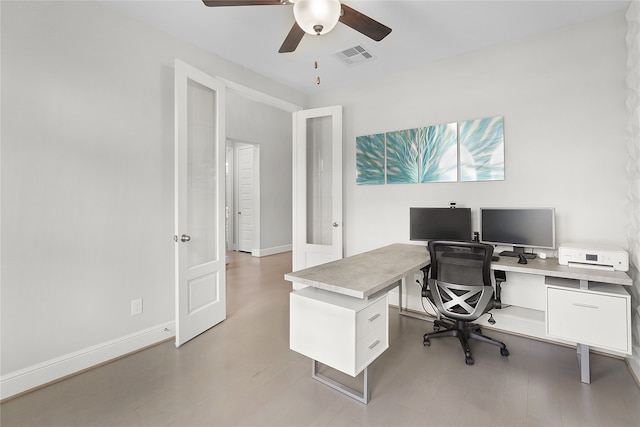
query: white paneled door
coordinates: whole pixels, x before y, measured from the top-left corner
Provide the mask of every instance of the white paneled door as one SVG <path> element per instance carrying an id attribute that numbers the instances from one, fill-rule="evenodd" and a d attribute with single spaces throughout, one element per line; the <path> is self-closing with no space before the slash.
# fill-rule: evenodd
<path id="1" fill-rule="evenodd" d="M 255 249 L 254 245 L 255 225 L 255 218 L 254 195 L 255 197 L 254 156 L 255 148 L 250 145 L 242 145 L 236 149 L 238 181 L 238 215 L 237 219 L 238 229 L 238 250 L 251 253 Z"/>
<path id="2" fill-rule="evenodd" d="M 176 309 L 176 347 L 181 345 L 220 322 L 226 318 L 225 231 L 225 132 L 224 124 L 225 86 L 214 78 L 176 59 L 175 64 L 175 199 Z"/>
<path id="3" fill-rule="evenodd" d="M 301 111 L 294 113 L 294 146 L 293 219 L 293 271 L 299 270 L 343 258 L 342 167 L 342 106 L 328 107 Z"/>

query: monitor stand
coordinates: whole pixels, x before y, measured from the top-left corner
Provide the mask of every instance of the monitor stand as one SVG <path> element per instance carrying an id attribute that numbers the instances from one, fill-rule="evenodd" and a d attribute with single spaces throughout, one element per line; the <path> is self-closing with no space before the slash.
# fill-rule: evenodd
<path id="1" fill-rule="evenodd" d="M 514 246 L 512 251 L 504 251 L 500 252 L 500 256 L 514 257 L 518 257 L 522 254 L 527 259 L 534 259 L 536 258 L 536 254 L 532 253 L 525 253 L 523 247 L 520 247 Z"/>

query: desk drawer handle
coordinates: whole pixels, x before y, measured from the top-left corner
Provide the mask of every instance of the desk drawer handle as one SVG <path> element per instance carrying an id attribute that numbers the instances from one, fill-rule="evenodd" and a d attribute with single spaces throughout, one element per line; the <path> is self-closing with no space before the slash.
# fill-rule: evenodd
<path id="1" fill-rule="evenodd" d="M 372 349 L 380 343 L 380 340 L 378 339 L 375 341 L 371 344 L 370 344 L 368 348 L 371 350 Z"/>
<path id="2" fill-rule="evenodd" d="M 376 313 L 376 314 L 372 316 L 372 317 L 368 319 L 370 323 L 371 322 L 375 320 L 379 317 L 380 317 L 380 313 Z"/>
<path id="3" fill-rule="evenodd" d="M 575 306 L 594 309 L 599 309 L 599 307 L 594 305 L 579 303 L 573 303 L 574 307 Z"/>

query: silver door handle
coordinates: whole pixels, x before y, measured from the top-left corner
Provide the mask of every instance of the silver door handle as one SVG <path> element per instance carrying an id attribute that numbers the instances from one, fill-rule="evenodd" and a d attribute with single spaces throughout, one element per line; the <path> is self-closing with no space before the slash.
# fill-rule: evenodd
<path id="1" fill-rule="evenodd" d="M 190 241 L 191 237 L 189 235 L 183 234 L 180 239 L 182 242 L 186 242 Z"/>
<path id="2" fill-rule="evenodd" d="M 333 222 L 332 226 L 335 228 L 336 228 L 340 225 L 336 222 Z"/>

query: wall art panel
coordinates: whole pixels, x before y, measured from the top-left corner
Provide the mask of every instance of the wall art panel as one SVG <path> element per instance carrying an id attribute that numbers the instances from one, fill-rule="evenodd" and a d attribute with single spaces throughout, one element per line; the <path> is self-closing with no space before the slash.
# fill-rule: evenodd
<path id="1" fill-rule="evenodd" d="M 418 158 L 419 158 L 417 137 L 418 129 L 405 130 L 386 133 L 386 142 L 387 183 L 391 184 L 396 183 L 417 183 L 419 178 L 418 171 Z"/>
<path id="2" fill-rule="evenodd" d="M 457 168 L 458 164 L 457 155 L 457 123 L 451 123 L 425 127 L 418 130 L 418 136 L 420 155 L 420 183 L 435 182 L 454 182 L 458 180 Z"/>
<path id="3" fill-rule="evenodd" d="M 356 139 L 356 183 L 362 185 L 385 184 L 385 134 L 374 134 L 376 135 L 358 136 Z"/>
<path id="4" fill-rule="evenodd" d="M 504 180 L 504 121 L 502 116 L 463 121 L 459 123 L 460 167 L 460 181 L 479 181 Z"/>

